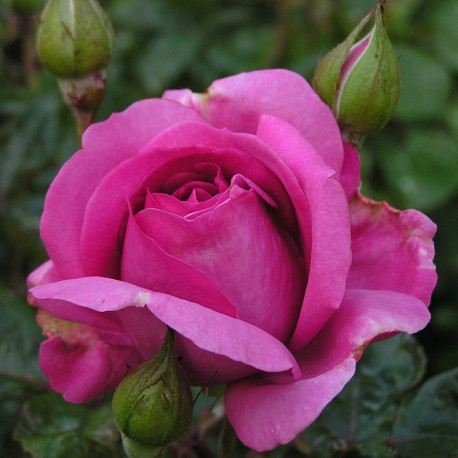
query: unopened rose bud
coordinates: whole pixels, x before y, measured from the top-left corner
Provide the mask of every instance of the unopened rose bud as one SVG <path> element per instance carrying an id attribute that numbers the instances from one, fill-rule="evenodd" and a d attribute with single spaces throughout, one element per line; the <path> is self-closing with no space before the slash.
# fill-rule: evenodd
<path id="1" fill-rule="evenodd" d="M 96 0 L 48 0 L 42 12 L 37 33 L 37 50 L 40 60 L 45 67 L 58 78 L 59 86 L 65 102 L 74 112 L 76 119 L 78 136 L 81 144 L 82 136 L 87 127 L 94 122 L 96 113 L 105 93 L 106 84 L 105 69 L 109 63 L 113 52 L 114 34 L 111 23 L 106 13 Z"/>
<path id="2" fill-rule="evenodd" d="M 400 75 L 398 59 L 386 33 L 383 18 L 383 5 L 381 1 L 374 10 L 370 13 L 358 24 L 345 41 L 332 50 L 318 63 L 313 80 L 313 86 L 324 102 L 330 106 L 341 128 L 344 139 L 349 142 L 358 146 L 366 134 L 379 130 L 390 120 L 396 108 L 400 92 Z M 362 33 L 370 27 L 368 34 Z"/>
<path id="3" fill-rule="evenodd" d="M 115 420 L 121 432 L 125 450 L 130 458 L 161 456 L 164 446 L 177 439 L 188 427 L 192 416 L 193 400 L 189 383 L 175 356 L 172 333 L 169 329 L 161 349 L 156 356 L 143 364 L 123 380 L 116 390 L 113 400 L 113 412 Z"/>
<path id="4" fill-rule="evenodd" d="M 96 0 L 48 0 L 41 15 L 37 32 L 37 50 L 41 63 L 54 75 L 61 78 L 77 78 L 106 68 L 110 62 L 113 51 L 114 41 L 114 35 L 111 23 L 106 13 Z"/>

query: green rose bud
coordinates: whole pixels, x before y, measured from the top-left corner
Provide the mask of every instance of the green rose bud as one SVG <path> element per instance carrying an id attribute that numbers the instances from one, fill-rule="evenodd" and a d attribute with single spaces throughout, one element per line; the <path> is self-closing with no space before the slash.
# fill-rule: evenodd
<path id="1" fill-rule="evenodd" d="M 177 439 L 188 428 L 192 416 L 193 400 L 189 383 L 175 356 L 172 331 L 168 330 L 162 347 L 157 355 L 137 368 L 134 372 L 126 376 L 116 390 L 113 400 L 113 412 L 115 420 L 122 434 L 124 448 L 130 458 L 150 457 L 161 456 L 164 446 Z"/>
<path id="2" fill-rule="evenodd" d="M 72 78 L 81 77 L 106 68 L 110 62 L 113 51 L 114 41 L 114 35 L 111 23 L 106 13 L 96 0 L 48 0 L 41 15 L 37 32 L 37 51 L 41 62 L 50 72 L 59 77 Z"/>
<path id="3" fill-rule="evenodd" d="M 349 35 L 346 40 L 328 53 L 318 64 L 313 79 L 313 86 L 324 102 L 330 106 L 341 128 L 344 139 L 358 146 L 365 135 L 380 129 L 387 123 L 394 113 L 400 95 L 400 74 L 397 56 L 387 36 L 383 20 L 383 5 L 381 1 L 375 9 L 364 18 Z M 363 32 L 370 28 L 366 34 Z"/>

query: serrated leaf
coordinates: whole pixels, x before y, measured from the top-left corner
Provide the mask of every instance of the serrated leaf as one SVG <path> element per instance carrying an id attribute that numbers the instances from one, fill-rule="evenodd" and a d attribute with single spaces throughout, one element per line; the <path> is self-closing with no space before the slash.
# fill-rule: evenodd
<path id="1" fill-rule="evenodd" d="M 406 406 L 402 408 L 398 419 L 395 424 L 393 437 L 389 441 L 390 445 L 399 452 L 402 457 L 426 458 L 444 456 L 458 453 L 458 368 L 428 380 L 420 389 L 411 402 Z"/>
<path id="2" fill-rule="evenodd" d="M 0 321 L 0 358 L 1 362 L 0 375 L 13 380 L 21 380 L 42 383 L 45 379 L 38 365 L 38 348 L 43 338 L 41 331 L 35 321 L 35 309 L 26 303 L 25 298 L 21 300 L 8 293 L 0 286 L 0 313 L 2 317 Z"/>
<path id="3" fill-rule="evenodd" d="M 390 433 L 390 427 L 396 412 L 396 401 L 404 391 L 416 384 L 423 377 L 425 365 L 425 357 L 421 349 L 412 337 L 405 335 L 400 335 L 385 341 L 371 345 L 366 350 L 361 360 L 358 364 L 356 374 L 337 398 L 333 400 L 320 416 L 319 423 L 328 431 L 331 436 L 348 443 L 368 441 L 376 441 L 385 437 Z"/>
<path id="4" fill-rule="evenodd" d="M 106 404 L 96 408 L 86 405 L 75 405 L 66 403 L 59 394 L 48 393 L 33 398 L 24 405 L 13 437 L 19 441 L 27 451 L 37 458 L 62 458 L 66 457 L 79 458 L 105 457 L 110 458 L 122 457 L 122 454 L 119 449 L 119 434 L 113 419 L 110 405 Z"/>
<path id="5" fill-rule="evenodd" d="M 0 286 L 0 350 L 0 359 L 1 363 L 0 374 L 0 456 L 11 456 L 11 451 L 14 445 L 9 439 L 19 414 L 22 403 L 26 397 L 46 389 L 47 384 L 38 364 L 38 348 L 42 338 L 41 331 L 35 321 L 35 310 L 23 300 L 16 298 Z"/>

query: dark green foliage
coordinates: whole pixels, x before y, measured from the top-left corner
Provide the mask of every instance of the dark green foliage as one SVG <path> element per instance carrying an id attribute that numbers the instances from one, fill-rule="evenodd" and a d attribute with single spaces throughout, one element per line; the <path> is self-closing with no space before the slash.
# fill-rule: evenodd
<path id="1" fill-rule="evenodd" d="M 438 225 L 436 244 L 439 281 L 431 306 L 432 322 L 417 336 L 428 358 L 426 369 L 424 354 L 412 338 L 399 337 L 368 347 L 360 362 L 356 376 L 316 423 L 291 444 L 271 452 L 268 458 L 321 457 L 441 457 L 458 453 L 456 356 L 458 352 L 458 235 L 458 94 L 456 85 L 458 69 L 457 37 L 458 7 L 456 0 L 399 0 L 386 2 L 387 31 L 400 58 L 402 86 L 400 103 L 394 118 L 384 130 L 366 139 L 361 150 L 363 169 L 363 193 L 377 199 L 385 199 L 400 209 L 412 207 L 426 212 Z M 0 3 L 0 438 L 0 456 L 15 458 L 32 455 L 53 458 L 121 456 L 119 439 L 110 414 L 110 399 L 83 406 L 68 405 L 56 394 L 50 392 L 38 366 L 38 349 L 42 336 L 34 320 L 35 310 L 26 303 L 25 276 L 47 258 L 39 236 L 39 220 L 46 190 L 61 165 L 78 147 L 73 118 L 62 101 L 54 78 L 39 67 L 33 47 L 35 20 L 16 16 L 4 1 Z M 160 96 L 165 89 L 187 87 L 201 92 L 216 78 L 261 68 L 284 67 L 297 71 L 310 80 L 318 58 L 339 43 L 374 5 L 376 0 L 105 0 L 100 2 L 109 10 L 116 34 L 114 55 L 107 71 L 107 91 L 97 119 L 102 120 L 141 98 Z M 191 432 L 169 450 L 166 456 L 247 456 L 248 450 L 235 440 L 230 426 L 223 426 L 221 404 L 203 394 L 197 400 Z"/>
<path id="2" fill-rule="evenodd" d="M 79 458 L 87 457 L 116 458 L 123 456 L 118 444 L 118 431 L 114 422 L 109 404 L 104 404 L 99 407 L 67 404 L 57 393 L 48 393 L 32 398 L 22 406 L 21 414 L 14 433 L 14 438 L 20 441 L 25 449 L 34 456 L 41 458 L 62 458 L 66 457 Z"/>

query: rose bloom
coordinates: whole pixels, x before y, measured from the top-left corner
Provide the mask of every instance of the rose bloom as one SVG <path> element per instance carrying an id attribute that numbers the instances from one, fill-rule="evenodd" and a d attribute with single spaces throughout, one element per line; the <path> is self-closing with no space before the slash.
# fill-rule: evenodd
<path id="1" fill-rule="evenodd" d="M 427 308 L 437 278 L 433 262 L 435 224 L 416 210 L 400 211 L 362 196 L 358 191 L 360 172 L 358 151 L 343 142 L 333 114 L 300 75 L 284 70 L 268 70 L 237 75 L 214 82 L 203 95 L 186 90 L 167 91 L 161 99 L 143 100 L 91 127 L 84 133 L 83 146 L 61 169 L 47 193 L 40 231 L 50 259 L 29 276 L 30 302 L 38 308 L 37 320 L 47 338 L 40 346 L 39 361 L 54 390 L 61 392 L 69 403 L 87 402 L 115 388 L 129 369 L 152 357 L 161 346 L 167 326 L 175 330 L 176 353 L 191 383 L 200 386 L 226 383 L 225 406 L 228 418 L 244 445 L 261 452 L 286 443 L 311 424 L 351 378 L 365 346 L 400 332 L 413 333 L 422 329 L 431 318 Z"/>

